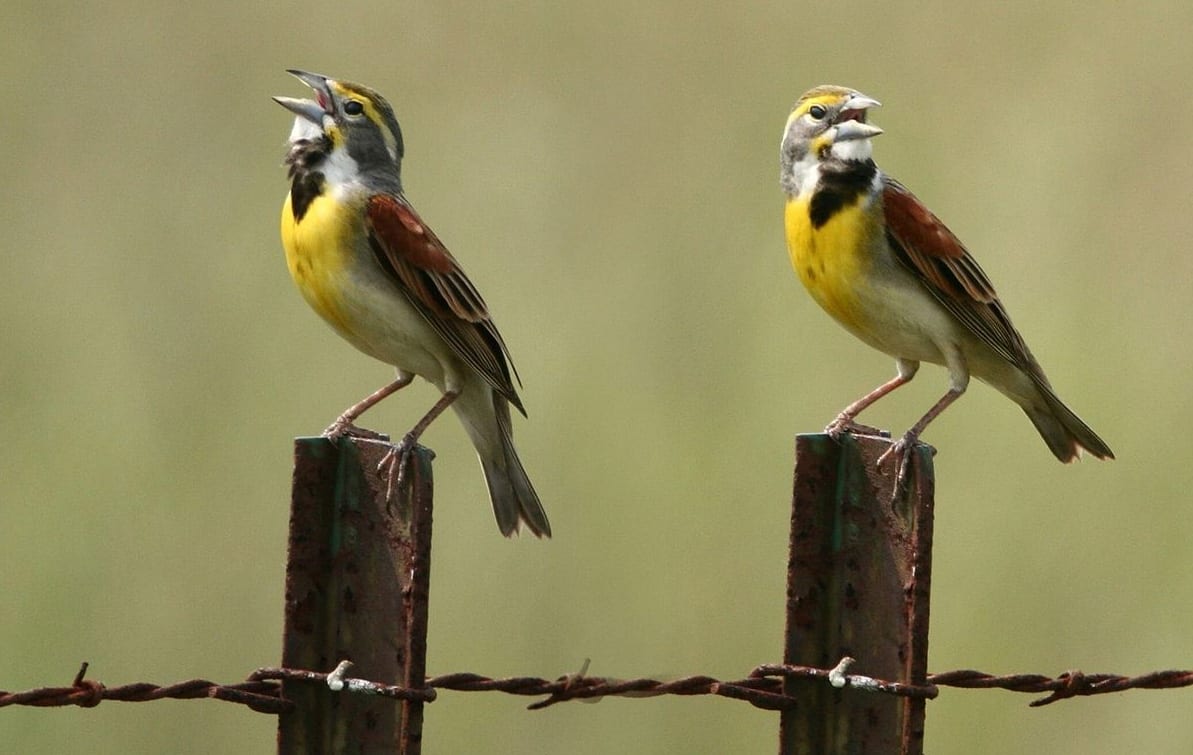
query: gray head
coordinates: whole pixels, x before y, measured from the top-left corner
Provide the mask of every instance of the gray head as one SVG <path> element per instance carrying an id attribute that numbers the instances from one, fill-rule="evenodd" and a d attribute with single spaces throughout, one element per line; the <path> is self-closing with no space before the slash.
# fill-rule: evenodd
<path id="1" fill-rule="evenodd" d="M 400 185 L 400 171 L 404 148 L 400 127 L 389 103 L 373 89 L 357 84 L 334 80 L 322 75 L 296 70 L 289 71 L 312 89 L 315 95 L 315 100 L 278 97 L 273 99 L 297 116 L 290 138 L 293 147 L 321 142 L 322 148 L 307 156 L 318 160 L 333 161 L 338 151 L 350 158 L 358 173 L 397 177 Z M 310 168 L 319 169 L 320 165 L 309 165 Z"/>
<path id="2" fill-rule="evenodd" d="M 793 108 L 785 125 L 780 154 L 782 187 L 788 194 L 797 195 L 807 187 L 802 185 L 804 181 L 814 178 L 816 165 L 830 160 L 867 161 L 871 156 L 870 138 L 882 133 L 882 129 L 866 123 L 867 109 L 879 106 L 879 102 L 853 89 L 830 85 L 820 85 L 803 94 Z"/>

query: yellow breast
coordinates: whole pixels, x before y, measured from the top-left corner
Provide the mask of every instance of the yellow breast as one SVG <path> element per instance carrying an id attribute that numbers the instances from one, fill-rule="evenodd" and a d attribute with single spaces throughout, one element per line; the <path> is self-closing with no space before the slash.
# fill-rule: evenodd
<path id="1" fill-rule="evenodd" d="M 281 232 L 288 268 L 292 278 L 309 305 L 341 334 L 350 337 L 350 329 L 344 300 L 345 292 L 350 283 L 350 265 L 353 259 L 353 223 L 357 222 L 357 215 L 352 206 L 337 201 L 326 195 L 319 196 L 311 203 L 300 222 L 295 220 L 289 193 L 282 209 Z"/>
<path id="2" fill-rule="evenodd" d="M 860 204 L 853 204 L 834 213 L 824 225 L 814 229 L 809 217 L 808 198 L 796 198 L 788 201 L 785 210 L 785 226 L 788 249 L 792 265 L 805 287 L 820 306 L 835 319 L 854 332 L 862 331 L 864 315 L 861 304 L 863 290 L 867 283 L 870 265 L 868 246 L 875 230 Z"/>

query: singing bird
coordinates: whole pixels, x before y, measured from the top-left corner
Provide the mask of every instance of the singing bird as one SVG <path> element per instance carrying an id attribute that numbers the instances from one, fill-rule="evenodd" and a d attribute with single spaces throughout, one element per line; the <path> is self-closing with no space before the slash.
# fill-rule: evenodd
<path id="1" fill-rule="evenodd" d="M 526 412 L 511 379 L 512 360 L 481 296 L 450 252 L 418 215 L 402 191 L 401 164 L 404 153 L 403 135 L 389 102 L 368 87 L 298 70 L 288 71 L 313 90 L 315 99 L 273 98 L 296 116 L 286 157 L 291 185 L 281 215 L 281 234 L 289 272 L 306 301 L 343 338 L 364 353 L 397 368 L 397 379 L 346 410 L 323 433 L 332 440 L 359 431 L 352 423 L 366 410 L 420 376 L 440 389 L 442 396 L 402 439 L 390 460 L 402 474 L 407 456 L 430 423 L 449 406 L 457 413 L 478 454 L 500 532 L 509 537 L 523 526 L 539 537 L 551 536 L 548 518 L 513 445 L 510 406 Z"/>
<path id="2" fill-rule="evenodd" d="M 867 122 L 867 112 L 880 102 L 849 88 L 825 85 L 813 88 L 799 98 L 786 122 L 780 150 L 780 185 L 786 197 L 785 227 L 789 256 L 797 275 L 819 306 L 860 340 L 896 359 L 897 375 L 845 408 L 825 429 L 833 438 L 858 429 L 855 419 L 861 411 L 913 378 L 922 361 L 946 366 L 950 389 L 878 460 L 897 453 L 900 480 L 904 479 L 910 450 L 929 423 L 965 392 L 971 375 L 995 387 L 1022 408 L 1054 455 L 1063 462 L 1075 461 L 1083 450 L 1102 460 L 1115 458 L 1106 443 L 1060 400 L 1007 313 L 989 279 L 959 239 L 904 186 L 881 171 L 872 158 L 872 139 L 883 131 Z"/>

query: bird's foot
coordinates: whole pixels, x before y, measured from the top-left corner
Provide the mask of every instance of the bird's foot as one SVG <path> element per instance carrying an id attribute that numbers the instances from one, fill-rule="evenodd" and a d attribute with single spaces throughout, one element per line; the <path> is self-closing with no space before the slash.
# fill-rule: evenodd
<path id="1" fill-rule="evenodd" d="M 911 476 L 914 459 L 915 448 L 918 442 L 918 434 L 910 431 L 893 443 L 879 457 L 876 462 L 876 467 L 882 467 L 888 458 L 892 459 L 897 466 L 895 480 L 892 490 L 891 501 L 892 505 L 904 496 Z"/>
<path id="2" fill-rule="evenodd" d="M 910 476 L 910 470 L 912 462 L 912 453 L 916 439 L 909 434 L 892 443 L 884 453 L 880 455 L 876 463 L 877 467 L 881 468 L 889 457 L 896 464 L 895 479 L 892 489 L 890 502 L 892 506 L 903 497 L 907 482 Z"/>
<path id="3" fill-rule="evenodd" d="M 378 471 L 385 470 L 387 475 L 386 501 L 392 501 L 394 492 L 404 487 L 411 454 L 418 442 L 418 435 L 412 432 L 405 434 L 399 443 L 390 447 L 377 465 Z"/>
<path id="4" fill-rule="evenodd" d="M 353 424 L 352 419 L 341 415 L 321 433 L 322 437 L 329 439 L 333 443 L 337 443 L 341 438 L 348 437 L 360 438 L 370 440 L 387 440 L 386 436 L 377 432 L 359 427 Z"/>
<path id="5" fill-rule="evenodd" d="M 889 438 L 889 432 L 881 429 L 858 423 L 852 417 L 842 414 L 837 417 L 825 427 L 825 432 L 834 440 L 839 442 L 845 435 L 854 435 Z"/>

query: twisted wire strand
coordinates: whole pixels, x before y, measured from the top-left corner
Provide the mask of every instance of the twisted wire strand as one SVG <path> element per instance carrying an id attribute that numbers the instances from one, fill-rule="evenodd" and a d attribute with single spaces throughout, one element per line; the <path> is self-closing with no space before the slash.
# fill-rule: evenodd
<path id="1" fill-rule="evenodd" d="M 213 699 L 243 705 L 257 712 L 277 715 L 293 710 L 293 703 L 281 696 L 281 681 L 288 680 L 328 685 L 332 689 L 423 702 L 435 701 L 438 689 L 465 692 L 497 692 L 545 698 L 527 706 L 533 711 L 571 700 L 597 700 L 609 696 L 641 698 L 669 695 L 715 695 L 744 701 L 762 709 L 779 710 L 798 704 L 798 697 L 783 694 L 784 679 L 820 680 L 839 688 L 849 687 L 868 692 L 909 697 L 936 698 L 940 687 L 1001 690 L 1046 695 L 1029 703 L 1034 708 L 1061 700 L 1138 689 L 1171 689 L 1193 686 L 1193 670 L 1162 670 L 1131 677 L 1115 674 L 1087 674 L 1075 669 L 1053 677 L 1036 674 L 995 675 L 967 669 L 930 674 L 921 686 L 846 673 L 854 659 L 846 658 L 832 669 L 776 664 L 759 665 L 744 679 L 724 681 L 709 676 L 695 675 L 666 680 L 651 678 L 622 679 L 588 676 L 585 670 L 557 678 L 519 677 L 493 678 L 467 672 L 433 676 L 419 689 L 347 677 L 350 662 L 342 662 L 332 673 L 268 667 L 255 670 L 244 683 L 222 684 L 197 678 L 168 685 L 141 682 L 112 687 L 85 677 L 89 664 L 83 663 L 70 686 L 37 688 L 18 692 L 0 691 L 0 708 L 15 705 L 43 707 L 69 706 L 94 707 L 103 701 L 144 702 L 163 699 Z"/>

